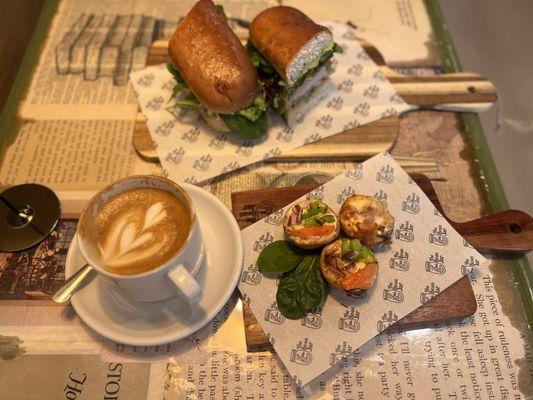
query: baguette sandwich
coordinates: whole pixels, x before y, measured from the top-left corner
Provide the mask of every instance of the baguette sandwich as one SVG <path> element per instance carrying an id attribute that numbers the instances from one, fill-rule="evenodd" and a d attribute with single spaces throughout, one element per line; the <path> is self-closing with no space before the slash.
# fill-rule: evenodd
<path id="1" fill-rule="evenodd" d="M 328 78 L 332 71 L 331 60 L 335 52 L 340 52 L 341 48 L 333 40 L 332 33 L 325 27 L 315 23 L 303 13 L 293 7 L 277 6 L 266 10 L 257 15 L 250 25 L 247 49 L 258 72 L 259 78 L 264 85 L 268 102 L 279 112 L 283 115 L 288 124 L 292 125 L 328 94 Z"/>
<path id="2" fill-rule="evenodd" d="M 215 6 L 211 0 L 199 0 L 181 21 L 169 42 L 168 52 L 172 61 L 168 64 L 168 68 L 176 80 L 172 96 L 178 107 L 198 110 L 209 125 L 216 130 L 226 132 L 234 132 L 248 139 L 254 139 L 263 135 L 267 129 L 267 119 L 265 102 L 254 66 L 244 47 L 228 25 L 222 8 Z"/>

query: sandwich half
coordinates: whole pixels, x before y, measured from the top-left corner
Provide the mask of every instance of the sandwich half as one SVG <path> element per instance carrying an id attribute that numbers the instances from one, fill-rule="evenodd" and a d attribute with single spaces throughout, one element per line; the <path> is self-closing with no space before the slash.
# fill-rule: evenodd
<path id="1" fill-rule="evenodd" d="M 265 102 L 256 71 L 249 56 L 244 47 L 228 25 L 222 8 L 215 6 L 211 0 L 200 0 L 192 8 L 179 24 L 169 42 L 168 52 L 172 61 L 168 64 L 168 68 L 176 80 L 172 95 L 178 107 L 198 110 L 209 125 L 219 131 L 234 132 L 248 139 L 254 139 L 263 135 L 267 129 L 267 119 Z"/>
<path id="2" fill-rule="evenodd" d="M 340 52 L 341 48 L 334 42 L 331 31 L 325 27 L 317 24 L 300 11 L 294 8 L 285 6 L 278 6 L 266 10 L 257 15 L 250 25 L 247 49 L 258 72 L 259 78 L 264 84 L 267 100 L 278 112 L 282 114 L 289 125 L 293 124 L 297 121 L 324 97 L 328 94 L 328 78 L 332 71 L 331 60 L 335 52 Z"/>

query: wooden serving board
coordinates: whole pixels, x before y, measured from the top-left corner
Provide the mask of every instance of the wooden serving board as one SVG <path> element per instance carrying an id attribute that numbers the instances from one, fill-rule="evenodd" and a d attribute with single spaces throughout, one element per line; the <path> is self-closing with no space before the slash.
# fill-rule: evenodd
<path id="1" fill-rule="evenodd" d="M 496 91 L 492 83 L 480 75 L 467 72 L 429 76 L 411 76 L 400 74 L 385 65 L 384 59 L 377 49 L 366 41 L 359 42 L 373 60 L 379 65 L 382 73 L 386 76 L 403 99 L 412 106 L 412 110 L 421 109 L 433 109 L 455 111 L 479 111 L 488 108 L 497 98 Z M 399 131 L 399 116 L 391 116 L 370 123 L 357 128 L 348 130 L 286 152 L 267 161 L 283 161 L 344 159 L 357 160 L 365 159 L 381 152 L 390 150 L 396 141 Z M 133 139 L 134 146 L 139 155 L 147 161 L 155 162 L 159 161 L 143 115 L 140 111 L 137 117 Z M 150 49 L 147 58 L 147 65 L 155 65 L 168 62 L 168 41 L 155 41 Z"/>
<path id="2" fill-rule="evenodd" d="M 476 249 L 485 252 L 492 252 L 510 254 L 523 254 L 533 248 L 533 219 L 528 215 L 520 211 L 511 210 L 482 218 L 472 221 L 458 224 L 447 219 Z M 391 329 L 398 329 L 415 328 L 425 324 L 463 318 L 473 314 L 477 308 L 476 300 L 468 277 L 464 276 L 437 296 L 397 322 Z M 232 193 L 232 211 L 241 229 L 259 220 L 290 203 L 316 187 L 318 185 L 306 185 L 281 188 L 236 192 Z M 244 304 L 243 309 L 246 340 L 248 351 L 256 351 L 270 348 L 270 344 L 264 332 L 248 306 Z M 423 174 L 411 174 L 411 176 L 446 218 L 430 180 Z M 514 224 L 521 229 L 513 229 Z"/>

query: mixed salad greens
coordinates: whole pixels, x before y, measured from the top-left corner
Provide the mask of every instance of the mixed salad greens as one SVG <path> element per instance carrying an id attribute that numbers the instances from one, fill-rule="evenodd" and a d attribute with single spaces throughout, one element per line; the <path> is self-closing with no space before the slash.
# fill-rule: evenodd
<path id="1" fill-rule="evenodd" d="M 266 106 L 262 89 L 251 105 L 232 114 L 218 114 L 229 130 L 247 139 L 255 139 L 261 137 L 267 130 L 268 121 L 267 123 Z M 176 106 L 188 109 L 200 109 L 204 107 L 195 96 L 179 72 L 170 61 L 167 65 L 168 71 L 172 74 L 176 82 L 173 88 L 171 97 L 175 100 Z"/>
<path id="2" fill-rule="evenodd" d="M 331 42 L 319 58 L 308 65 L 306 70 L 293 85 L 288 86 L 275 69 L 262 55 L 254 46 L 249 40 L 245 46 L 258 73 L 261 82 L 264 84 L 267 97 L 267 101 L 269 101 L 278 112 L 283 113 L 290 98 L 294 93 L 303 83 L 307 78 L 313 75 L 333 57 L 335 53 L 342 53 L 342 47 L 335 42 Z"/>

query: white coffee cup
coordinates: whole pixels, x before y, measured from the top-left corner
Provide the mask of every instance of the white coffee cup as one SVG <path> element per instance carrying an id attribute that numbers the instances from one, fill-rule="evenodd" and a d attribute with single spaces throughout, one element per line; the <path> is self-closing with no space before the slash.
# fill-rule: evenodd
<path id="1" fill-rule="evenodd" d="M 198 302 L 202 295 L 202 289 L 194 277 L 202 265 L 205 252 L 199 222 L 189 195 L 177 184 L 165 178 L 147 175 L 145 176 L 134 176 L 116 181 L 93 196 L 83 210 L 78 223 L 77 233 L 80 252 L 85 260 L 96 270 L 104 281 L 119 288 L 127 296 L 133 301 L 146 302 L 153 302 L 163 300 L 180 294 L 191 304 Z M 107 268 L 102 261 L 98 247 L 98 241 L 91 224 L 102 205 L 115 195 L 130 190 L 140 188 L 155 188 L 164 190 L 173 194 L 184 204 L 189 214 L 191 222 L 188 236 L 184 243 L 174 256 L 160 266 L 144 272 L 133 275 L 125 275 L 114 273 Z"/>

